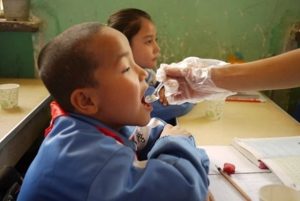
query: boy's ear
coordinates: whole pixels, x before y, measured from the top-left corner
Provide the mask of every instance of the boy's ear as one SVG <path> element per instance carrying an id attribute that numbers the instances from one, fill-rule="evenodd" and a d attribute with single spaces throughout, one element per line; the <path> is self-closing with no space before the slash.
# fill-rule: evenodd
<path id="1" fill-rule="evenodd" d="M 96 102 L 96 101 L 93 96 L 92 89 L 77 89 L 73 91 L 70 98 L 71 103 L 75 109 L 75 111 L 76 111 L 82 114 L 89 115 L 93 115 L 98 112 L 98 105 Z"/>

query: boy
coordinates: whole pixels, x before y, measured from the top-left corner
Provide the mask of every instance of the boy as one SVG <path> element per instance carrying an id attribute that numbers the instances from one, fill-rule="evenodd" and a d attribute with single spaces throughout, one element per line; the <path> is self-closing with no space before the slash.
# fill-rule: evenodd
<path id="1" fill-rule="evenodd" d="M 40 75 L 46 87 L 60 106 L 53 111 L 56 116 L 38 153 L 27 172 L 18 199 L 20 201 L 30 201 L 34 200 L 49 201 L 96 201 L 103 200 L 118 201 L 141 200 L 146 201 L 175 200 L 205 200 L 207 196 L 208 180 L 207 176 L 208 168 L 208 159 L 204 152 L 195 147 L 192 136 L 176 127 L 168 125 L 164 126 L 156 120 L 150 120 L 151 127 L 143 127 L 136 129 L 135 142 L 128 139 L 133 128 L 125 125 L 138 126 L 144 126 L 149 122 L 152 106 L 144 102 L 144 94 L 148 86 L 145 81 L 147 74 L 141 67 L 135 64 L 129 44 L 125 36 L 118 31 L 98 23 L 91 22 L 77 25 L 70 28 L 55 38 L 43 48 L 39 56 L 38 63 Z M 147 149 L 147 160 L 141 161 L 137 160 L 136 153 Z M 148 139 L 143 133 L 149 133 Z"/>
<path id="2" fill-rule="evenodd" d="M 107 22 L 108 26 L 116 29 L 123 33 L 127 38 L 131 47 L 133 56 L 136 63 L 143 68 L 148 72 L 148 76 L 146 80 L 149 85 L 149 87 L 146 92 L 146 95 L 150 95 L 154 92 L 155 88 L 158 84 L 155 77 L 155 73 L 154 69 L 156 68 L 158 59 L 160 54 L 160 48 L 157 39 L 157 30 L 155 25 L 150 15 L 146 12 L 142 10 L 134 8 L 125 8 L 127 9 L 122 9 L 114 13 L 108 18 Z M 151 117 L 157 117 L 171 124 L 176 125 L 176 118 L 185 114 L 192 110 L 194 104 L 189 103 L 185 103 L 178 105 L 167 105 L 167 101 L 163 99 L 152 104 L 153 108 L 151 113 Z M 163 93 L 164 89 L 159 92 Z"/>

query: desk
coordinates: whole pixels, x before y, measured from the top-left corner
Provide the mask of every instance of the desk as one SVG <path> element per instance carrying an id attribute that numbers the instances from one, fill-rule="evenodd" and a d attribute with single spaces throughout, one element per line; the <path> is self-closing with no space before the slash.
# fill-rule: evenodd
<path id="1" fill-rule="evenodd" d="M 197 144 L 201 146 L 206 145 L 229 145 L 234 137 L 256 138 L 263 137 L 269 137 L 292 136 L 300 135 L 300 124 L 272 101 L 266 97 L 266 102 L 259 103 L 247 102 L 226 102 L 224 108 L 224 113 L 220 120 L 209 120 L 203 117 L 199 117 L 203 112 L 203 104 L 197 104 L 191 112 L 177 119 L 178 125 L 193 133 Z M 254 201 L 258 201 L 258 190 L 264 185 L 273 184 L 282 182 L 272 173 L 254 173 L 252 174 L 246 173 L 244 174 L 235 174 L 231 176 L 250 196 Z M 216 200 L 224 200 L 237 201 L 244 200 L 221 175 L 214 174 L 210 174 L 210 190 L 215 196 Z M 226 154 L 221 156 L 223 161 L 229 160 Z M 218 160 L 219 165 L 222 164 L 220 160 Z M 213 159 L 212 154 L 209 158 Z M 206 146 L 206 150 L 208 151 L 208 146 Z"/>
<path id="2" fill-rule="evenodd" d="M 196 105 L 191 112 L 184 116 L 178 118 L 177 120 L 179 125 L 194 134 L 197 145 L 229 145 L 234 137 L 245 137 L 249 138 L 251 137 L 255 138 L 262 137 L 274 137 L 287 136 L 300 135 L 300 124 L 272 101 L 266 97 L 266 102 L 259 103 L 247 102 L 226 102 L 224 108 L 224 113 L 220 120 L 209 120 L 205 118 L 198 117 L 202 112 L 201 103 Z"/>
<path id="3" fill-rule="evenodd" d="M 49 110 L 48 105 L 50 101 L 49 93 L 48 92 L 41 81 L 37 79 L 0 79 L 0 84 L 5 83 L 17 83 L 20 85 L 19 92 L 19 102 L 18 107 L 11 109 L 3 110 L 5 109 L 0 109 L 0 167 L 4 165 L 10 165 L 14 166 L 37 138 L 49 123 Z"/>

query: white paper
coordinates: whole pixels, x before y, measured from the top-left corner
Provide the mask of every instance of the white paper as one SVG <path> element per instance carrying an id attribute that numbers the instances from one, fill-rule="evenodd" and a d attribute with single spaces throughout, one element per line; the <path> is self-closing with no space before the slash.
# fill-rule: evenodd
<path id="1" fill-rule="evenodd" d="M 219 174 L 218 169 L 217 171 L 216 165 L 219 167 L 223 168 L 224 163 L 231 163 L 235 165 L 236 169 L 236 173 L 248 173 L 265 172 L 269 172 L 269 170 L 264 170 L 259 168 L 251 162 L 232 146 L 198 146 L 199 148 L 203 148 L 206 152 L 210 160 L 210 167 L 209 174 Z"/>
<path id="2" fill-rule="evenodd" d="M 300 191 L 300 156 L 293 156 L 289 157 L 285 157 L 279 158 L 267 159 L 263 160 L 264 163 L 269 167 L 270 167 L 273 172 L 281 179 L 284 184 L 297 190 Z"/>
<path id="3" fill-rule="evenodd" d="M 255 152 L 259 159 L 266 158 L 280 157 L 287 156 L 300 156 L 300 136 L 291 136 L 293 137 L 289 137 L 267 138 L 244 138 L 246 139 L 239 138 L 233 139 L 241 146 L 247 149 L 251 152 Z"/>
<path id="4" fill-rule="evenodd" d="M 300 136 L 293 136 L 291 137 L 263 138 L 244 138 L 246 139 L 238 138 L 234 139 L 234 144 L 237 149 L 242 148 L 240 151 L 247 150 L 248 154 L 244 154 L 250 158 L 254 155 L 258 159 L 264 162 L 281 180 L 284 184 L 297 190 L 300 190 Z"/>
<path id="5" fill-rule="evenodd" d="M 282 184 L 278 178 L 272 173 L 250 173 L 248 174 L 238 174 L 230 175 L 233 179 L 248 196 L 254 201 L 259 201 L 259 189 L 265 185 L 274 184 Z M 243 201 L 245 200 L 240 194 L 223 176 L 219 175 L 209 175 L 210 183 L 209 188 L 216 201 Z"/>

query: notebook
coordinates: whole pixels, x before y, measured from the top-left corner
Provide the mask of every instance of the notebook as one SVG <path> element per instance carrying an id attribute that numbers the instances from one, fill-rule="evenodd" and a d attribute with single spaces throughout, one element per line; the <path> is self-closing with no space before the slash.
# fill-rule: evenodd
<path id="1" fill-rule="evenodd" d="M 297 190 L 300 190 L 300 136 L 293 136 L 289 137 L 263 138 L 235 138 L 232 142 L 232 146 L 244 155 L 248 159 L 253 162 L 257 166 L 263 168 L 264 164 L 268 168 L 275 174 L 279 177 L 284 184 Z"/>

